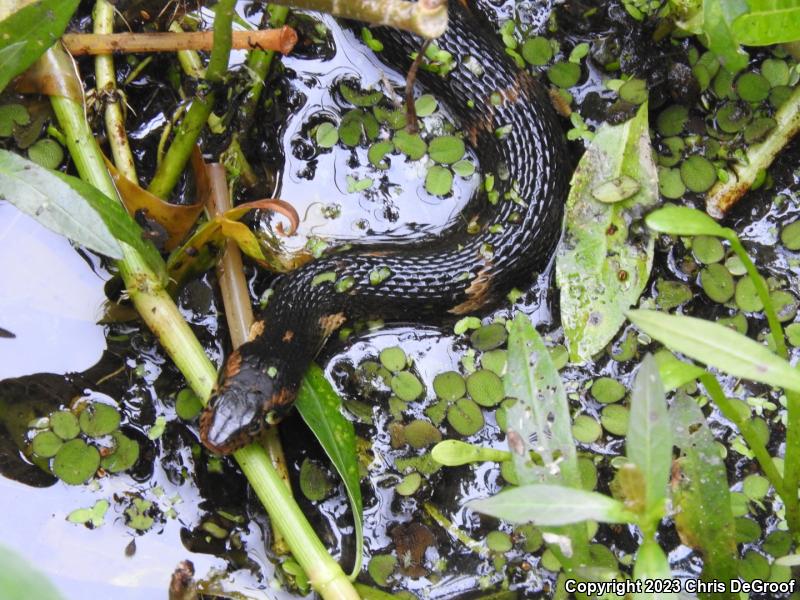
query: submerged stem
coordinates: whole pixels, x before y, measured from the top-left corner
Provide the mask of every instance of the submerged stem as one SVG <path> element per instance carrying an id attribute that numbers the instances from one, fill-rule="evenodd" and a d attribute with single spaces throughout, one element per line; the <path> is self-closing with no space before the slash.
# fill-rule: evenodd
<path id="1" fill-rule="evenodd" d="M 124 114 L 122 108 L 122 98 L 116 87 L 116 75 L 113 57 L 109 54 L 102 54 L 95 57 L 96 87 L 99 95 L 105 100 L 104 118 L 107 137 L 114 161 L 115 166 L 124 177 L 136 183 L 137 177 L 134 160 L 126 133 Z M 105 0 L 97 0 L 93 12 L 94 30 L 95 34 L 111 34 L 113 30 L 114 7 Z"/>

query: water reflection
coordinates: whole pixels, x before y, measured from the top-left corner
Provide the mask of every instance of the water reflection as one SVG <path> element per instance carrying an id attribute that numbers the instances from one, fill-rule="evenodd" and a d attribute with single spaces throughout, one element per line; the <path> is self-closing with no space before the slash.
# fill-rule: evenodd
<path id="1" fill-rule="evenodd" d="M 0 326 L 14 337 L 0 336 L 0 380 L 39 372 L 64 373 L 84 370 L 97 362 L 106 346 L 103 327 L 97 324 L 104 298 L 102 277 L 79 255 L 65 238 L 46 229 L 8 203 L 0 203 L 0 279 L 3 283 L 0 295 Z"/>

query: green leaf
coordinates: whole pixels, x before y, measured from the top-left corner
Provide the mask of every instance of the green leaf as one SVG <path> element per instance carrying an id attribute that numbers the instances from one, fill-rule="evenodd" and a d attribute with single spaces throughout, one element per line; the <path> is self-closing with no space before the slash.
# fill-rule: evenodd
<path id="1" fill-rule="evenodd" d="M 0 23 L 0 93 L 11 80 L 32 65 L 64 32 L 72 16 L 79 4 L 79 0 L 40 0 L 15 11 Z"/>
<path id="2" fill-rule="evenodd" d="M 709 49 L 715 53 L 724 67 L 729 71 L 734 73 L 746 67 L 748 60 L 748 56 L 739 46 L 740 42 L 732 28 L 732 24 L 737 17 L 747 12 L 747 2 L 743 0 L 703 0 L 703 21 L 702 30 L 706 38 Z"/>
<path id="3" fill-rule="evenodd" d="M 695 380 L 706 373 L 705 370 L 692 364 L 684 362 L 678 359 L 668 350 L 662 349 L 656 353 L 655 358 L 658 368 L 661 381 L 666 391 L 672 391 Z"/>
<path id="4" fill-rule="evenodd" d="M 61 600 L 62 597 L 57 590 L 41 572 L 35 569 L 25 560 L 17 554 L 4 546 L 0 546 L 0 588 L 3 592 L 3 600 L 26 600 L 33 598 L 40 600 Z"/>
<path id="5" fill-rule="evenodd" d="M 519 438 L 519 446 L 510 445 L 518 478 L 521 483 L 561 483 L 576 488 L 581 488 L 580 472 L 573 439 L 568 401 L 557 370 L 541 337 L 525 315 L 517 314 L 512 323 L 508 340 L 507 373 L 504 377 L 505 395 L 519 401 L 507 410 L 507 430 L 516 432 L 515 439 Z M 542 461 L 542 466 L 535 465 L 530 459 L 531 439 L 536 439 L 536 451 Z"/>
<path id="6" fill-rule="evenodd" d="M 675 443 L 681 450 L 682 456 L 677 462 L 682 476 L 676 479 L 677 487 L 672 491 L 676 525 L 685 543 L 700 550 L 703 556 L 702 580 L 730 581 L 737 577 L 737 562 L 736 530 L 731 508 L 731 502 L 726 467 L 719 454 L 719 449 L 700 409 L 693 398 L 680 393 L 673 402 L 670 415 L 675 435 Z M 735 599 L 737 594 L 729 593 L 720 597 Z"/>
<path id="7" fill-rule="evenodd" d="M 729 239 L 732 231 L 723 227 L 704 212 L 696 209 L 669 204 L 650 213 L 645 220 L 648 227 L 657 232 L 680 236 L 692 236 L 705 235 Z"/>
<path id="8" fill-rule="evenodd" d="M 466 504 L 471 509 L 511 523 L 532 523 L 539 526 L 551 526 L 566 525 L 588 520 L 610 523 L 635 523 L 637 516 L 625 509 L 622 502 L 602 494 L 558 485 L 544 484 L 530 484 L 504 491 L 490 498 L 471 501 Z"/>
<path id="9" fill-rule="evenodd" d="M 739 42 L 746 45 L 761 46 L 798 41 L 800 37 L 800 6 L 796 0 L 748 0 L 750 10 L 740 15 L 733 21 L 732 30 Z"/>
<path id="10" fill-rule="evenodd" d="M 321 368 L 313 362 L 306 372 L 297 395 L 296 405 L 301 415 L 320 443 L 344 482 L 353 513 L 356 539 L 355 557 L 356 561 L 352 571 L 353 576 L 360 572 L 363 552 L 363 510 L 357 458 L 356 438 L 353 424 L 344 417 L 340 410 L 341 400 L 326 378 Z"/>
<path id="11" fill-rule="evenodd" d="M 556 263 L 556 277 L 560 291 L 562 319 L 571 357 L 575 361 L 588 360 L 610 342 L 625 321 L 624 312 L 637 301 L 648 280 L 652 264 L 654 243 L 651 236 L 629 236 L 629 226 L 643 211 L 655 206 L 659 199 L 657 174 L 649 138 L 646 102 L 634 118 L 623 124 L 615 126 L 605 125 L 598 129 L 593 141 L 581 159 L 573 177 L 566 207 L 566 229 L 564 242 L 559 247 Z M 599 202 L 592 193 L 605 183 L 622 177 L 636 182 L 640 188 L 630 198 L 610 204 Z"/>
<path id="12" fill-rule="evenodd" d="M 662 581 L 671 579 L 672 575 L 667 558 L 663 551 L 655 540 L 651 539 L 646 539 L 642 545 L 638 549 L 634 566 L 634 578 L 637 580 L 658 580 Z M 634 594 L 634 600 L 641 600 L 650 599 L 656 597 L 660 600 L 674 600 L 680 596 L 676 593 L 669 593 L 661 592 L 656 595 L 643 593 Z"/>
<path id="13" fill-rule="evenodd" d="M 702 319 L 647 310 L 632 310 L 627 313 L 629 319 L 641 330 L 675 351 L 732 375 L 778 387 L 800 392 L 800 371 L 796 370 L 785 360 L 772 353 L 767 347 L 723 325 Z"/>
<path id="14" fill-rule="evenodd" d="M 78 178 L 64 174 L 58 171 L 49 172 L 66 183 L 86 201 L 99 215 L 113 236 L 119 241 L 126 243 L 137 251 L 162 282 L 167 280 L 164 262 L 159 252 L 151 241 L 144 239 L 142 229 L 133 219 L 122 204 L 115 199 L 110 198 L 91 185 Z"/>
<path id="15" fill-rule="evenodd" d="M 666 397 L 654 356 L 647 354 L 641 364 L 634 381 L 630 404 L 630 411 L 628 431 L 626 438 L 626 455 L 631 462 L 636 465 L 644 476 L 645 484 L 645 510 L 648 519 L 652 519 L 654 530 L 665 511 L 665 503 L 672 460 L 672 436 L 667 413 Z"/>
<path id="16" fill-rule="evenodd" d="M 122 259 L 122 249 L 96 210 L 77 192 L 52 172 L 34 163 L 8 151 L 0 150 L 0 196 L 9 201 L 19 209 L 32 217 L 44 226 L 90 249 L 114 259 Z"/>
<path id="17" fill-rule="evenodd" d="M 451 192 L 453 181 L 453 174 L 448 168 L 433 164 L 427 172 L 425 180 L 425 188 L 429 194 L 443 196 Z"/>

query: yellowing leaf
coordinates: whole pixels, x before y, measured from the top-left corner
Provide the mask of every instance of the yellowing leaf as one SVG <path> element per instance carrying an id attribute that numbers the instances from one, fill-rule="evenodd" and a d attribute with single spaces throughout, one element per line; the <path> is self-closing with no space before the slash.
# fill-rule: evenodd
<path id="1" fill-rule="evenodd" d="M 566 208 L 566 234 L 557 254 L 556 276 L 561 295 L 562 320 L 572 361 L 588 360 L 610 342 L 625 321 L 624 311 L 637 301 L 649 277 L 653 256 L 653 240 L 647 233 L 630 234 L 630 225 L 658 202 L 657 174 L 649 138 L 647 102 L 630 121 L 620 125 L 601 127 L 580 162 L 573 176 L 571 189 Z M 600 202 L 594 195 L 597 189 L 613 180 L 626 182 L 626 193 L 638 186 L 631 195 L 620 201 L 609 203 Z"/>

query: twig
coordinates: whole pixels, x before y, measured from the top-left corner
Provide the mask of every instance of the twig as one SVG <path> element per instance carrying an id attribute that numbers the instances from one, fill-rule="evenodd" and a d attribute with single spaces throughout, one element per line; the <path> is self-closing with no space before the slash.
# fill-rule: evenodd
<path id="1" fill-rule="evenodd" d="M 419 0 L 415 2 L 406 0 L 356 0 L 345 2 L 338 0 L 275 0 L 275 4 L 329 13 L 335 16 L 362 21 L 376 25 L 384 25 L 406 30 L 425 38 L 436 38 L 443 34 L 447 26 L 447 0 Z"/>
<path id="2" fill-rule="evenodd" d="M 95 61 L 96 85 L 98 91 L 105 99 L 104 117 L 106 133 L 116 167 L 123 176 L 129 180 L 134 182 L 138 181 L 134 160 L 128 140 L 126 132 L 124 115 L 121 104 L 121 98 L 116 86 L 116 75 L 113 58 L 110 54 L 96 56 Z M 113 30 L 114 7 L 105 0 L 97 0 L 93 11 L 94 30 L 95 34 L 110 34 Z"/>
<path id="3" fill-rule="evenodd" d="M 727 182 L 717 182 L 708 193 L 706 199 L 706 210 L 713 217 L 720 218 L 749 190 L 760 173 L 769 167 L 777 155 L 800 130 L 800 88 L 797 88 L 779 109 L 775 115 L 776 125 L 764 141 L 749 148 L 746 154 L 746 163 L 733 165 Z"/>
<path id="4" fill-rule="evenodd" d="M 254 320 L 247 283 L 244 276 L 241 252 L 237 244 L 231 240 L 227 240 L 224 252 L 216 270 L 218 280 L 222 294 L 225 313 L 232 344 L 235 349 L 249 339 L 250 328 Z M 209 196 L 207 200 L 207 209 L 211 217 L 224 213 L 231 208 L 225 169 L 221 163 L 213 163 L 205 166 L 209 182 Z M 291 495 L 291 487 L 285 458 L 276 427 L 270 427 L 264 437 L 264 444 L 274 467 L 286 485 L 287 489 Z M 289 550 L 282 532 L 276 529 L 273 533 L 273 549 L 278 555 L 287 554 Z"/>
<path id="5" fill-rule="evenodd" d="M 95 34 L 76 33 L 64 35 L 62 39 L 68 51 L 75 56 L 115 53 L 145 53 L 174 52 L 184 50 L 208 51 L 213 48 L 213 32 L 191 32 L 133 33 L 99 34 L 96 30 Z M 278 29 L 251 31 L 236 31 L 232 33 L 232 49 L 253 49 L 270 50 L 288 54 L 297 42 L 297 33 L 290 27 L 286 26 Z"/>

